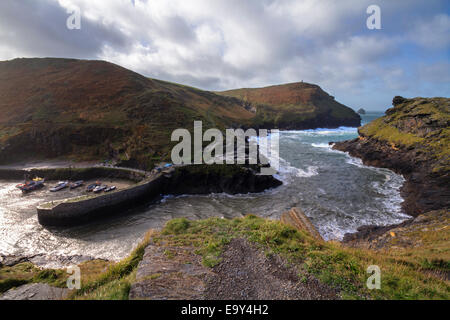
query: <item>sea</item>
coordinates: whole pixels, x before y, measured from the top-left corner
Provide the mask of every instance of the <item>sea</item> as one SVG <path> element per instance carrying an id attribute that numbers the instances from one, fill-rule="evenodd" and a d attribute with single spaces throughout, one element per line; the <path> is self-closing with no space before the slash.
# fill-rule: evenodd
<path id="1" fill-rule="evenodd" d="M 275 177 L 284 182 L 282 186 L 261 193 L 232 195 L 224 194 L 166 196 L 157 201 L 129 209 L 113 217 L 70 228 L 45 228 L 38 223 L 35 207 L 38 203 L 43 201 L 42 197 L 33 197 L 23 198 L 15 186 L 18 182 L 0 181 L 0 254 L 29 255 L 39 254 L 64 256 L 81 255 L 113 260 L 118 260 L 128 255 L 148 230 L 161 228 L 168 220 L 180 217 L 191 219 L 202 219 L 212 217 L 228 218 L 241 217 L 249 213 L 271 219 L 279 219 L 282 213 L 293 207 L 298 207 L 304 211 L 325 240 L 341 240 L 345 234 L 357 231 L 358 227 L 365 225 L 387 225 L 401 222 L 409 218 L 402 210 L 401 205 L 403 201 L 399 191 L 405 181 L 403 177 L 387 169 L 371 167 L 363 164 L 360 159 L 354 158 L 343 152 L 333 150 L 329 143 L 357 138 L 358 134 L 356 127 L 341 127 L 336 129 L 321 128 L 310 130 L 280 131 L 280 169 Z M 362 123 L 365 124 L 383 115 L 383 113 L 368 113 L 362 116 Z"/>

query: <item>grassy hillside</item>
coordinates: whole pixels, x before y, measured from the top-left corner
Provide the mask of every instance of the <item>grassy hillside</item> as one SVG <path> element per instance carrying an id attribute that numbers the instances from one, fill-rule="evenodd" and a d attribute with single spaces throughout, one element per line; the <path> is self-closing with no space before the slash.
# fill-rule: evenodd
<path id="1" fill-rule="evenodd" d="M 290 88 L 293 85 L 281 86 L 279 92 L 266 92 L 272 98 L 271 105 L 258 106 L 256 112 L 248 103 L 248 98 L 238 94 L 208 92 L 190 87 L 148 78 L 116 65 L 103 61 L 44 58 L 46 59 L 18 59 L 0 62 L 0 162 L 12 162 L 18 160 L 62 157 L 77 160 L 94 160 L 117 159 L 128 165 L 149 168 L 153 162 L 168 158 L 171 147 L 170 134 L 175 128 L 187 128 L 192 130 L 194 120 L 203 120 L 204 128 L 257 127 L 273 128 L 312 127 L 352 124 L 359 125 L 359 117 L 352 111 L 336 102 L 316 86 L 310 85 L 311 89 Z M 301 103 L 295 102 L 301 97 Z"/>
<path id="2" fill-rule="evenodd" d="M 227 127 L 238 126 L 255 115 L 243 108 L 238 100 L 184 86 L 147 78 L 116 65 L 102 61 L 86 61 L 63 59 L 17 59 L 0 63 L 0 157 L 4 160 L 14 160 L 10 158 L 25 158 L 70 156 L 76 159 L 101 159 L 114 157 L 125 160 L 133 160 L 145 166 L 152 159 L 157 160 L 166 157 L 170 148 L 170 133 L 178 127 L 192 129 L 194 120 L 202 120 L 205 127 Z"/>
<path id="3" fill-rule="evenodd" d="M 434 172 L 448 173 L 450 169 L 450 99 L 446 98 L 415 98 L 413 99 L 404 99 L 394 107 L 388 110 L 385 116 L 374 121 L 361 128 L 359 132 L 363 138 L 380 140 L 389 143 L 395 149 L 401 148 L 406 149 L 413 149 L 427 155 L 428 160 L 432 162 Z"/>
<path id="4" fill-rule="evenodd" d="M 171 220 L 162 231 L 150 231 L 140 245 L 124 260 L 110 265 L 95 261 L 83 263 L 82 267 L 86 276 L 82 278 L 82 289 L 71 293 L 70 299 L 127 299 L 131 286 L 135 281 L 138 264 L 143 259 L 146 246 L 150 244 L 166 248 L 164 255 L 166 262 L 170 264 L 177 254 L 177 248 L 193 247 L 205 267 L 212 270 L 222 262 L 224 251 L 233 239 L 245 239 L 257 247 L 268 257 L 280 256 L 286 267 L 296 269 L 298 276 L 296 281 L 306 282 L 313 278 L 336 291 L 339 298 L 346 299 L 448 299 L 450 295 L 450 286 L 447 278 L 449 271 L 449 229 L 441 227 L 449 220 L 442 211 L 426 217 L 433 222 L 426 225 L 430 228 L 425 229 L 416 224 L 413 228 L 404 228 L 398 231 L 388 233 L 390 240 L 389 250 L 381 249 L 353 248 L 347 247 L 337 242 L 325 242 L 316 239 L 306 232 L 297 230 L 278 221 L 264 219 L 253 215 L 248 215 L 244 218 L 226 219 L 213 218 L 195 221 L 180 219 Z M 65 276 L 59 271 L 40 271 L 31 266 L 18 265 L 11 268 L 0 269 L 0 277 L 7 272 L 11 275 L 8 281 L 13 287 L 15 279 L 27 281 L 47 282 L 64 287 Z M 381 290 L 370 290 L 365 286 L 368 276 L 367 269 L 369 265 L 378 265 L 381 271 Z M 155 274 L 146 281 L 157 281 L 166 275 Z M 413 247 L 399 241 L 407 239 L 417 241 Z M 37 275 L 51 274 L 56 274 L 52 277 L 43 277 L 41 281 Z M 183 276 L 183 270 L 178 270 L 177 279 Z M 105 264 L 107 268 L 104 272 L 98 272 L 99 268 L 105 268 Z M 182 289 L 189 291 L 189 287 Z"/>
<path id="5" fill-rule="evenodd" d="M 316 85 L 302 82 L 252 89 L 247 88 L 218 92 L 222 95 L 239 98 L 246 103 L 246 107 L 256 112 L 256 116 L 252 123 L 257 127 L 273 127 L 287 129 L 306 129 L 320 127 L 360 126 L 360 116 L 351 109 L 339 103 L 331 96 Z"/>

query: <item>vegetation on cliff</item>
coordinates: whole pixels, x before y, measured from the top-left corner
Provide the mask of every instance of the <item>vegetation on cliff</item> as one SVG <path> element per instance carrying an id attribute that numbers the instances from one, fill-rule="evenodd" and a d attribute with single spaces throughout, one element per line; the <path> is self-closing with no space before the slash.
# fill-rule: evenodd
<path id="1" fill-rule="evenodd" d="M 450 171 L 450 99 L 446 98 L 417 98 L 413 99 L 405 99 L 396 103 L 394 107 L 386 111 L 386 116 L 379 118 L 363 127 L 358 131 L 363 138 L 372 138 L 390 143 L 393 148 L 415 149 L 417 153 L 424 153 L 430 157 L 426 160 L 432 161 L 432 167 L 433 171 Z"/>
<path id="2" fill-rule="evenodd" d="M 222 95 L 238 98 L 244 102 L 248 109 L 256 113 L 253 123 L 254 127 L 261 127 L 287 129 L 307 129 L 321 127 L 360 126 L 360 116 L 351 109 L 339 103 L 331 96 L 324 91 L 317 85 L 301 82 L 282 85 L 251 89 L 247 88 L 218 92 Z"/>
<path id="3" fill-rule="evenodd" d="M 221 263 L 224 251 L 233 239 L 245 239 L 264 252 L 267 257 L 279 256 L 289 268 L 297 270 L 297 281 L 306 281 L 312 277 L 324 285 L 336 290 L 338 297 L 346 299 L 448 299 L 450 295 L 450 286 L 446 277 L 450 273 L 449 254 L 449 230 L 430 227 L 428 230 L 420 230 L 423 241 L 414 247 L 391 246 L 390 250 L 375 250 L 361 247 L 351 248 L 336 242 L 326 242 L 316 239 L 307 232 L 297 230 L 278 221 L 264 219 L 253 215 L 248 215 L 242 218 L 228 219 L 212 218 L 205 220 L 193 221 L 181 218 L 170 221 L 161 232 L 150 231 L 142 242 L 129 257 L 115 264 L 100 264 L 91 262 L 91 268 L 82 270 L 82 289 L 71 292 L 70 299 L 128 299 L 129 291 L 135 280 L 137 267 L 144 255 L 145 248 L 150 242 L 165 249 L 165 259 L 170 262 L 174 258 L 176 248 L 186 246 L 194 247 L 196 254 L 200 256 L 205 267 L 212 268 Z M 366 272 L 369 265 L 378 265 L 381 270 L 381 290 L 369 290 L 366 286 L 367 278 L 371 275 Z M 147 281 L 156 281 L 163 274 L 156 274 Z M 98 273 L 100 267 L 106 271 Z"/>
<path id="4" fill-rule="evenodd" d="M 18 59 L 0 62 L 0 162 L 10 162 L 20 160 L 63 157 L 78 160 L 95 160 L 114 159 L 127 166 L 150 168 L 157 162 L 169 159 L 172 145 L 170 139 L 171 132 L 178 128 L 193 128 L 194 120 L 202 121 L 204 130 L 212 127 L 222 129 L 226 128 L 263 126 L 284 128 L 308 126 L 345 125 L 350 121 L 359 124 L 359 117 L 348 108 L 335 102 L 317 86 L 310 90 L 290 89 L 278 96 L 280 105 L 261 108 L 256 113 L 241 99 L 168 82 L 148 78 L 116 65 L 102 61 L 45 58 L 41 59 Z M 299 103 L 285 103 L 283 95 L 293 94 L 304 99 Z M 289 118 L 289 122 L 276 120 Z"/>
<path id="5" fill-rule="evenodd" d="M 336 143 L 333 148 L 348 152 L 353 156 L 361 158 L 363 162 L 369 165 L 388 168 L 404 175 L 407 181 L 402 188 L 402 194 L 405 199 L 403 206 L 406 212 L 413 216 L 432 210 L 436 210 L 450 207 L 450 200 L 448 196 L 450 189 L 450 99 L 446 98 L 421 98 L 407 99 L 400 97 L 395 97 L 393 103 L 394 107 L 386 111 L 386 115 L 364 126 L 359 129 L 360 139 Z"/>

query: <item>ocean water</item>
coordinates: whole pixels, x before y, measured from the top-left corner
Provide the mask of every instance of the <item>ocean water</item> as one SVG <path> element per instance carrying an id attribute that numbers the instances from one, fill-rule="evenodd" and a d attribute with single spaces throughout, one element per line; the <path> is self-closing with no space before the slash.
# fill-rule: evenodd
<path id="1" fill-rule="evenodd" d="M 280 132 L 280 169 L 276 177 L 284 182 L 282 186 L 259 194 L 248 194 L 236 195 L 216 194 L 197 196 L 167 196 L 159 202 L 131 209 L 119 216 L 72 228 L 44 228 L 38 224 L 34 206 L 38 200 L 27 200 L 26 205 L 20 205 L 20 197 L 11 182 L 0 182 L 0 254 L 32 254 L 41 253 L 63 255 L 79 254 L 117 260 L 127 255 L 149 228 L 160 228 L 166 221 L 178 217 L 186 217 L 190 219 L 201 219 L 214 216 L 228 218 L 239 217 L 249 213 L 277 220 L 283 212 L 295 206 L 303 210 L 325 239 L 340 239 L 348 232 L 355 232 L 358 227 L 364 225 L 384 225 L 398 223 L 409 217 L 401 212 L 402 199 L 399 190 L 404 182 L 403 177 L 389 170 L 365 166 L 359 159 L 352 158 L 348 154 L 331 149 L 328 143 L 357 138 L 357 128 L 342 127 L 337 129 L 321 129 Z M 383 115 L 379 113 L 369 113 L 363 116 L 363 124 Z"/>

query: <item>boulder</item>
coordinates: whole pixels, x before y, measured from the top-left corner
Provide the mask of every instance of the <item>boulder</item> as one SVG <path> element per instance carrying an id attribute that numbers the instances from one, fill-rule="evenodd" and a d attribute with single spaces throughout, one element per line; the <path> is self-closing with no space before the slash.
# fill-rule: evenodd
<path id="1" fill-rule="evenodd" d="M 65 298 L 68 294 L 70 290 L 66 288 L 61 288 L 53 287 L 47 284 L 39 283 L 34 283 L 32 284 L 28 284 L 15 288 L 9 290 L 0 296 L 0 300 L 61 300 Z"/>

